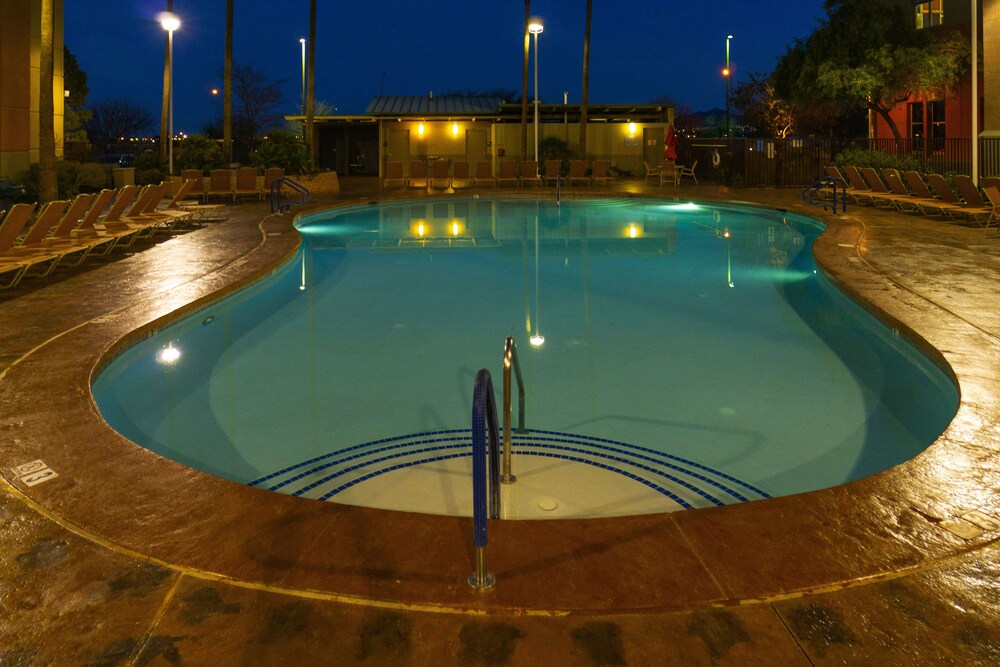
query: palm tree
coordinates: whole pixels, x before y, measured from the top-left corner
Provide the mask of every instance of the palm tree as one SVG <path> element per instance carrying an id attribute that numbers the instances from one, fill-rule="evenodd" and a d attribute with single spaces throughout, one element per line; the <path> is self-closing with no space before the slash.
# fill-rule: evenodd
<path id="1" fill-rule="evenodd" d="M 168 152 L 168 125 L 169 103 L 170 79 L 170 64 L 166 56 L 164 62 L 163 83 L 161 109 L 160 138 L 160 154 L 165 158 Z M 173 0 L 167 0 L 166 7 L 166 13 L 172 13 Z M 169 53 L 169 46 L 170 38 L 169 34 L 165 36 L 165 53 Z"/>
<path id="2" fill-rule="evenodd" d="M 41 0 L 40 19 L 40 67 L 39 90 L 39 164 L 40 170 L 39 193 L 39 202 L 47 202 L 58 198 L 57 174 L 55 150 L 54 99 L 54 36 L 55 32 L 53 0 Z"/>
<path id="3" fill-rule="evenodd" d="M 521 151 L 522 161 L 526 160 L 527 156 L 527 128 L 528 106 L 528 78 L 530 35 L 528 31 L 528 25 L 530 17 L 530 0 L 525 0 L 524 46 L 523 51 L 522 89 L 521 104 Z"/>
<path id="4" fill-rule="evenodd" d="M 310 19 L 308 45 L 307 97 L 304 102 L 306 106 L 305 111 L 306 118 L 305 131 L 305 138 L 310 157 L 315 160 L 316 156 L 313 133 L 314 133 L 314 64 L 316 29 L 316 0 L 310 0 Z"/>
<path id="5" fill-rule="evenodd" d="M 581 159 L 586 159 L 587 116 L 588 108 L 589 80 L 589 66 L 590 42 L 592 15 L 592 0 L 587 0 L 586 7 L 585 38 L 584 42 L 583 65 L 583 74 L 580 119 L 580 132 L 579 151 Z"/>
<path id="6" fill-rule="evenodd" d="M 232 80 L 233 58 L 233 24 L 234 0 L 227 0 L 226 7 L 226 35 L 224 67 L 223 132 L 223 154 L 227 163 L 232 163 L 233 158 L 232 143 Z"/>

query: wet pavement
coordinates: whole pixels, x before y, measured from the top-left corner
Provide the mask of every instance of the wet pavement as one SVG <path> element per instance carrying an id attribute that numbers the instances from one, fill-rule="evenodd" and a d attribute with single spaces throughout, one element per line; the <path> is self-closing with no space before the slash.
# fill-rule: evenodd
<path id="1" fill-rule="evenodd" d="M 299 241 L 288 220 L 255 203 L 232 207 L 230 219 L 152 243 L 132 254 L 0 293 L 0 665 L 446 665 L 994 665 L 1000 663 L 1000 402 L 1000 295 L 1000 237 L 954 223 L 856 206 L 838 217 L 802 203 L 797 190 L 721 190 L 714 186 L 653 187 L 629 180 L 609 188 L 614 194 L 746 201 L 813 215 L 830 225 L 815 247 L 816 259 L 836 283 L 949 370 L 962 389 L 958 415 L 933 446 L 906 464 L 841 487 L 729 507 L 614 519 L 491 522 L 489 560 L 498 587 L 476 594 L 464 583 L 473 566 L 471 520 L 351 507 L 287 497 L 221 480 L 158 457 L 118 436 L 101 421 L 89 393 L 90 378 L 109 354 L 218 293 L 252 281 L 293 253 Z M 419 195 L 412 190 L 382 193 L 374 180 L 342 179 L 343 193 L 325 204 Z M 38 482 L 13 468 L 37 461 L 56 474 Z M 608 190 L 565 190 L 566 198 Z"/>

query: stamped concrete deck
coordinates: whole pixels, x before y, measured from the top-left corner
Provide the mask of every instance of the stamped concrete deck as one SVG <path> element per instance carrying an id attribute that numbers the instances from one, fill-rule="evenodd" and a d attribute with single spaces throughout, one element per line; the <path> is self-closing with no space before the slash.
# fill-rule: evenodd
<path id="1" fill-rule="evenodd" d="M 1000 428 L 1000 295 L 1000 240 L 974 228 L 860 207 L 837 219 L 802 203 L 796 191 L 750 190 L 723 192 L 711 186 L 660 189 L 626 181 L 611 189 L 617 195 L 668 195 L 748 201 L 815 215 L 831 225 L 815 247 L 818 260 L 832 278 L 954 373 L 963 395 L 957 417 L 937 442 L 914 460 L 876 476 L 833 489 L 722 508 L 611 519 L 491 523 L 489 565 L 499 584 L 488 594 L 471 593 L 464 582 L 472 567 L 471 520 L 366 509 L 292 498 L 234 484 L 163 459 L 121 438 L 102 422 L 89 395 L 90 376 L 113 351 L 222 290 L 256 279 L 294 251 L 299 241 L 289 221 L 253 204 L 234 207 L 231 220 L 182 234 L 115 261 L 0 294 L 0 665 L 446 665 L 994 665 L 1000 662 Z M 59 476 L 30 487 L 11 468 L 40 458 Z M 374 182 L 345 180 L 340 202 L 382 196 Z"/>

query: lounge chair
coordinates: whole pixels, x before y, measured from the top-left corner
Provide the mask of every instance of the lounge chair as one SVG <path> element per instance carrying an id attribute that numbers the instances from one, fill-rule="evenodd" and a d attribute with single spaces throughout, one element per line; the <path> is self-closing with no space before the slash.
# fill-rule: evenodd
<path id="1" fill-rule="evenodd" d="M 645 174 L 644 181 L 648 182 L 651 177 L 655 180 L 658 180 L 660 175 L 660 171 L 658 167 L 653 167 L 646 161 L 644 161 Z"/>
<path id="2" fill-rule="evenodd" d="M 205 180 L 204 176 L 201 170 L 195 169 L 186 169 L 181 171 L 181 177 L 182 181 L 192 180 L 195 181 L 195 185 L 190 194 L 193 197 L 199 199 L 203 199 L 206 193 Z"/>
<path id="3" fill-rule="evenodd" d="M 263 177 L 263 188 L 262 195 L 270 196 L 271 189 L 274 182 L 284 177 L 284 169 L 281 167 L 269 167 L 265 169 Z M 402 175 L 402 166 L 400 162 L 399 168 L 400 170 L 400 175 Z"/>
<path id="4" fill-rule="evenodd" d="M 85 246 L 75 245 L 63 239 L 49 241 L 47 237 L 61 218 L 69 205 L 68 200 L 55 200 L 42 205 L 34 222 L 18 244 L 3 250 L 2 257 L 5 263 L 15 262 L 21 264 L 23 268 L 18 280 L 35 267 L 41 267 L 41 275 L 49 275 L 64 254 L 86 250 Z"/>
<path id="5" fill-rule="evenodd" d="M 897 206 L 896 201 L 900 195 L 894 194 L 884 182 L 875 169 L 871 167 L 865 167 L 860 169 L 862 177 L 869 186 L 869 196 L 873 204 L 881 208 L 894 208 Z"/>
<path id="6" fill-rule="evenodd" d="M 974 221 L 983 222 L 987 221 L 993 214 L 994 208 L 988 204 L 983 198 L 976 185 L 969 176 L 963 175 L 956 175 L 954 178 L 955 185 L 960 195 L 966 201 L 961 211 L 963 215 Z"/>
<path id="7" fill-rule="evenodd" d="M 598 184 L 602 183 L 610 185 L 614 178 L 610 173 L 610 160 L 595 160 L 592 171 L 591 179 L 594 184 Z"/>
<path id="8" fill-rule="evenodd" d="M 931 190 L 918 172 L 910 170 L 903 173 L 903 175 L 908 186 L 911 191 L 920 210 L 925 215 L 949 215 L 950 210 L 957 208 L 955 204 L 946 203 L 936 196 Z"/>
<path id="9" fill-rule="evenodd" d="M 516 187 L 521 183 L 516 175 L 516 164 L 510 160 L 501 160 L 499 163 L 499 172 L 496 181 L 498 186 L 502 186 L 506 185 Z"/>
<path id="10" fill-rule="evenodd" d="M 992 209 L 991 215 L 986 221 L 984 228 L 984 232 L 988 230 L 990 225 L 995 221 L 1000 232 L 1000 186 L 989 184 L 984 186 L 984 190 L 989 201 Z"/>
<path id="11" fill-rule="evenodd" d="M 124 236 L 106 233 L 97 229 L 95 224 L 117 192 L 105 189 L 96 195 L 93 202 L 81 220 L 78 226 L 71 233 L 71 239 L 86 240 L 91 246 L 91 255 L 94 255 L 97 249 L 101 247 L 102 251 L 96 254 L 101 255 L 106 255 L 114 248 L 119 241 L 132 235 L 130 234 Z"/>
<path id="12" fill-rule="evenodd" d="M 449 161 L 446 159 L 439 159 L 434 162 L 430 184 L 430 188 L 449 188 L 451 184 L 451 180 L 449 176 Z"/>
<path id="13" fill-rule="evenodd" d="M 580 181 L 586 185 L 591 185 L 591 179 L 586 174 L 586 164 L 584 160 L 571 160 L 568 181 L 568 185 L 573 185 L 575 182 Z"/>
<path id="14" fill-rule="evenodd" d="M 964 203 L 955 193 L 941 174 L 927 174 L 927 180 L 930 186 L 942 201 L 942 202 L 951 206 L 943 211 L 950 217 L 954 219 L 963 214 L 961 210 L 965 207 Z"/>
<path id="15" fill-rule="evenodd" d="M 384 180 L 384 184 L 386 188 L 392 187 L 393 185 L 397 185 L 401 187 L 406 187 L 407 183 L 407 180 L 403 173 L 403 163 L 398 161 L 391 161 L 387 163 L 386 175 Z"/>
<path id="16" fill-rule="evenodd" d="M 522 186 L 528 183 L 536 185 L 540 185 L 542 180 L 539 174 L 537 161 L 524 161 L 521 165 L 521 171 L 520 182 Z"/>
<path id="17" fill-rule="evenodd" d="M 232 172 L 228 169 L 214 169 L 210 171 L 208 186 L 204 194 L 204 203 L 208 203 L 209 198 L 214 195 L 218 195 L 228 197 L 235 203 L 235 193 L 232 182 Z"/>
<path id="18" fill-rule="evenodd" d="M 843 172 L 849 187 L 847 190 L 848 197 L 857 203 L 864 203 L 875 204 L 874 197 L 868 184 L 863 177 L 859 168 L 852 166 L 845 166 Z"/>
<path id="19" fill-rule="evenodd" d="M 544 180 L 546 185 L 550 185 L 552 181 L 559 182 L 562 165 L 562 161 L 559 159 L 550 159 L 545 161 L 545 169 Z"/>
<path id="20" fill-rule="evenodd" d="M 679 184 L 679 177 L 675 162 L 671 161 L 663 161 L 659 169 L 659 177 L 661 186 L 665 183 L 670 183 L 675 186 Z"/>
<path id="21" fill-rule="evenodd" d="M 470 169 L 468 161 L 456 161 L 453 166 L 452 189 L 470 187 L 472 184 L 472 180 L 470 176 Z"/>
<path id="22" fill-rule="evenodd" d="M 410 162 L 410 172 L 407 181 L 408 187 L 415 188 L 427 188 L 429 184 L 427 168 L 427 162 L 424 160 L 414 160 Z"/>
<path id="23" fill-rule="evenodd" d="M 473 180 L 474 185 L 478 187 L 482 184 L 487 184 L 492 187 L 496 187 L 496 180 L 493 175 L 492 168 L 492 163 L 489 161 L 479 161 L 476 165 L 476 171 Z"/>
<path id="24" fill-rule="evenodd" d="M 234 203 L 237 196 L 245 196 L 247 195 L 256 197 L 258 200 L 263 199 L 263 190 L 258 188 L 257 181 L 257 170 L 253 167 L 248 166 L 238 168 L 236 172 L 235 183 L 233 194 Z"/>
<path id="25" fill-rule="evenodd" d="M 34 203 L 20 203 L 12 206 L 0 223 L 0 276 L 6 276 L 0 286 L 4 289 L 16 286 L 32 263 L 23 258 L 18 258 L 5 254 L 13 247 L 16 240 L 30 219 L 36 207 Z"/>
<path id="26" fill-rule="evenodd" d="M 678 165 L 676 167 L 678 184 L 684 176 L 692 178 L 697 185 L 698 181 L 695 172 L 698 162 L 696 159 L 689 167 Z"/>
<path id="27" fill-rule="evenodd" d="M 890 168 L 884 168 L 882 171 L 882 178 L 894 196 L 893 203 L 900 211 L 907 212 L 920 212 L 920 203 L 914 195 L 909 191 L 898 170 Z"/>
<path id="28" fill-rule="evenodd" d="M 64 238 L 70 238 L 73 232 L 79 225 L 94 199 L 95 195 L 88 193 L 82 193 L 75 196 L 66 210 L 52 234 L 53 237 Z"/>

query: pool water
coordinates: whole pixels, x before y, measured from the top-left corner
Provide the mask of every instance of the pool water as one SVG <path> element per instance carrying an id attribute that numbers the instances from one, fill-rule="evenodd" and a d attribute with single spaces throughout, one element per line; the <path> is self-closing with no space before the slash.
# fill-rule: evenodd
<path id="1" fill-rule="evenodd" d="M 870 475 L 915 456 L 938 436 L 957 410 L 957 390 L 941 370 L 838 291 L 815 269 L 810 246 L 823 228 L 809 219 L 759 208 L 689 204 L 656 200 L 542 201 L 496 198 L 449 198 L 346 208 L 310 215 L 297 223 L 304 240 L 301 252 L 272 276 L 155 334 L 111 361 L 94 383 L 94 395 L 105 419 L 124 436 L 164 456 L 228 479 L 310 498 L 463 515 L 468 481 L 472 383 L 478 368 L 490 369 L 499 395 L 504 338 L 515 337 L 526 386 L 526 434 L 517 434 L 514 452 L 532 509 L 556 503 L 581 516 L 661 511 L 725 504 L 823 488 Z M 561 486 L 577 488 L 573 499 L 561 493 Z"/>

